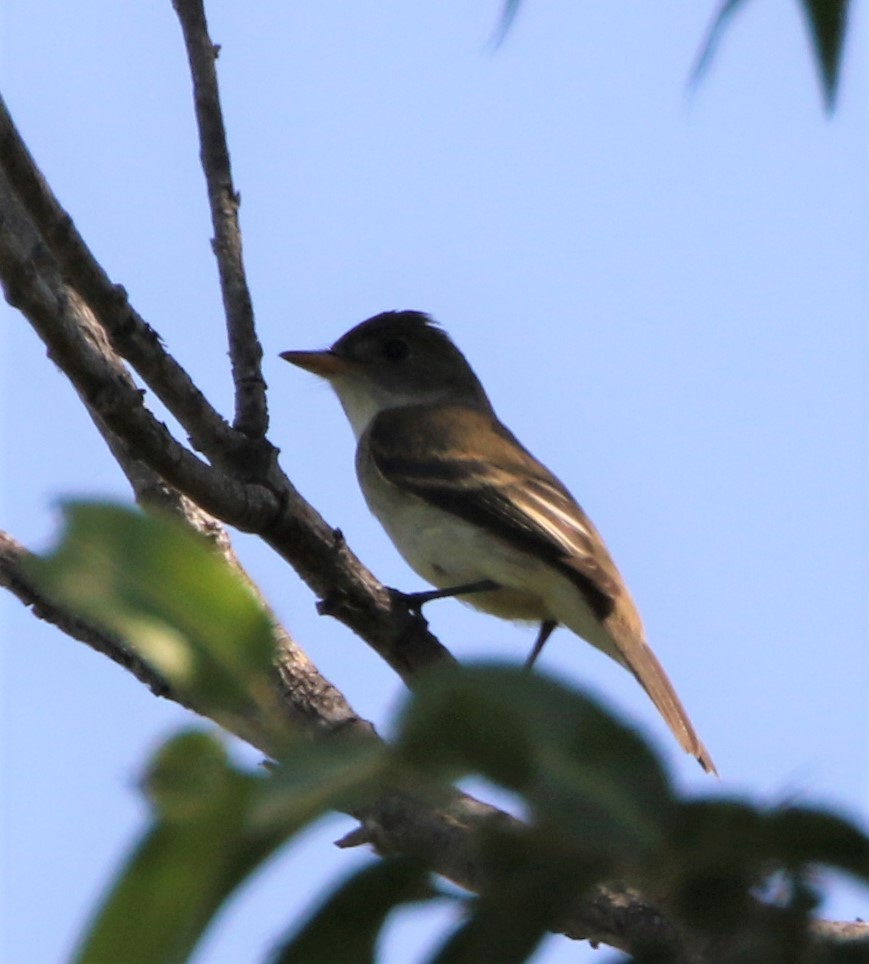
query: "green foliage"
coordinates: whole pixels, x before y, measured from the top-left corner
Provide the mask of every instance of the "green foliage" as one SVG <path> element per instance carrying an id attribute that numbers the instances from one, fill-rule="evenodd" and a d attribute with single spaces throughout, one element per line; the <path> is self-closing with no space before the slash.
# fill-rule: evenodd
<path id="1" fill-rule="evenodd" d="M 260 778 L 231 767 L 220 743 L 213 736 L 187 732 L 174 737 L 159 752 L 149 769 L 152 810 L 150 823 L 112 887 L 74 959 L 79 964 L 104 964 L 111 961 L 139 964 L 183 962 L 187 959 L 222 901 L 285 839 L 280 833 L 263 834 L 248 827 L 248 812 Z"/>
<path id="2" fill-rule="evenodd" d="M 850 0 L 799 0 L 807 26 L 819 74 L 824 101 L 828 110 L 832 110 L 837 94 Z M 693 79 L 698 79 L 708 67 L 717 49 L 721 36 L 735 13 L 745 4 L 745 0 L 723 0 L 705 40 L 693 72 Z"/>
<path id="3" fill-rule="evenodd" d="M 546 829 L 531 827 L 507 831 L 502 828 L 491 828 L 482 834 L 480 859 L 487 881 L 485 892 L 471 903 L 465 920 L 445 941 L 432 959 L 432 964 L 474 964 L 481 961 L 496 961 L 500 964 L 525 961 L 532 954 L 548 931 L 557 927 L 576 898 L 606 878 L 609 861 L 602 859 L 597 842 L 587 837 L 585 847 L 566 842 L 554 826 Z"/>
<path id="4" fill-rule="evenodd" d="M 657 758 L 641 738 L 588 697 L 581 697 L 546 677 L 519 672 L 513 667 L 489 666 L 445 669 L 433 675 L 405 712 L 395 751 L 411 764 L 425 771 L 438 770 L 446 778 L 475 772 L 525 796 L 537 825 L 556 828 L 589 851 L 593 847 L 612 860 L 652 859 L 661 844 L 671 805 L 670 786 Z"/>
<path id="5" fill-rule="evenodd" d="M 204 540 L 172 518 L 149 516 L 112 504 L 69 502 L 63 506 L 66 525 L 61 543 L 49 558 L 33 560 L 30 569 L 47 593 L 68 605 L 72 610 L 118 634 L 169 682 L 175 694 L 195 707 L 204 699 L 213 718 L 245 721 L 279 734 L 280 730 L 270 677 L 273 642 L 269 620 L 249 587 Z"/>
<path id="6" fill-rule="evenodd" d="M 638 734 L 588 697 L 538 675 L 505 666 L 444 667 L 423 679 L 399 717 L 391 747 L 372 737 L 331 737 L 315 741 L 277 737 L 270 700 L 267 623 L 249 589 L 202 543 L 171 523 L 112 506 L 74 504 L 67 508 L 67 528 L 58 550 L 35 567 L 46 588 L 123 635 L 128 644 L 154 663 L 194 706 L 220 720 L 248 713 L 272 727 L 274 759 L 269 768 L 246 769 L 231 762 L 220 739 L 206 732 L 184 732 L 167 741 L 146 769 L 142 787 L 151 806 L 148 824 L 103 900 L 75 958 L 81 964 L 186 961 L 217 913 L 238 887 L 299 830 L 333 809 L 355 812 L 389 790 L 435 806 L 449 800 L 448 781 L 476 774 L 516 794 L 524 809 L 523 821 L 496 818 L 482 825 L 477 842 L 479 874 L 486 886 L 432 960 L 440 964 L 524 961 L 579 897 L 602 884 L 626 885 L 667 897 L 683 918 L 706 935 L 722 934 L 750 917 L 764 962 L 795 960 L 816 898 L 811 875 L 814 868 L 833 868 L 869 883 L 869 837 L 831 812 L 795 807 L 768 809 L 743 800 L 681 799 L 655 754 Z M 426 864 L 403 859 L 375 862 L 337 887 L 309 919 L 284 938 L 274 962 L 372 962 L 383 925 L 393 909 L 409 901 L 458 898 L 434 895 Z"/>
<path id="7" fill-rule="evenodd" d="M 828 110 L 832 110 L 838 89 L 850 0 L 798 0 L 807 24 L 810 39 L 820 79 L 825 104 Z M 691 77 L 695 82 L 705 73 L 717 50 L 719 42 L 735 13 L 745 5 L 746 0 L 723 0 L 704 41 Z M 519 11 L 521 0 L 504 0 L 500 21 L 496 34 L 498 42 L 502 41 L 510 29 Z"/>
<path id="8" fill-rule="evenodd" d="M 377 942 L 387 916 L 402 904 L 431 898 L 435 894 L 427 881 L 428 875 L 424 864 L 411 858 L 390 858 L 367 866 L 340 884 L 301 930 L 285 941 L 270 964 L 334 964 L 345 961 L 357 964 L 373 964 Z"/>
<path id="9" fill-rule="evenodd" d="M 518 13 L 521 4 L 521 0 L 504 0 L 500 21 L 496 34 L 496 42 L 499 43 L 506 37 L 512 26 Z"/>
<path id="10" fill-rule="evenodd" d="M 826 102 L 829 109 L 833 106 L 838 87 L 850 0 L 802 0 L 801 6 L 805 17 L 816 56 Z"/>

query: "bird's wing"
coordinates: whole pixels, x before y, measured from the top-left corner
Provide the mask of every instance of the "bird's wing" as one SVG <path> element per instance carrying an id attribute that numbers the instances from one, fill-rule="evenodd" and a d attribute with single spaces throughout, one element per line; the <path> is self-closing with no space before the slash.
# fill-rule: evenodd
<path id="1" fill-rule="evenodd" d="M 594 613 L 602 620 L 611 613 L 619 596 L 626 592 L 619 574 L 593 524 L 560 481 L 522 447 L 512 434 L 488 412 L 461 406 L 423 405 L 383 411 L 373 421 L 367 434 L 370 453 L 375 467 L 388 481 L 438 507 L 484 527 L 562 571 L 579 587 Z M 473 441 L 473 454 L 466 454 L 469 430 Z"/>
<path id="2" fill-rule="evenodd" d="M 368 428 L 369 448 L 374 465 L 386 480 L 440 508 L 485 527 L 540 558 L 571 578 L 600 622 L 604 624 L 615 651 L 610 653 L 631 671 L 648 694 L 685 750 L 693 754 L 707 772 L 717 772 L 661 664 L 645 641 L 640 618 L 599 533 L 561 482 L 528 452 L 490 412 L 460 406 L 422 405 L 380 412 Z M 473 454 L 468 455 L 468 431 L 472 432 Z"/>

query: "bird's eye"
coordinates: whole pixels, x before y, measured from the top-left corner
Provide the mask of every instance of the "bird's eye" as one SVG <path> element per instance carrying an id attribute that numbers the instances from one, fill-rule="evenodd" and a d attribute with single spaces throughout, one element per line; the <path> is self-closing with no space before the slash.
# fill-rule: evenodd
<path id="1" fill-rule="evenodd" d="M 405 360 L 410 355 L 410 347 L 407 342 L 401 339 L 390 339 L 383 344 L 382 349 L 383 357 L 389 361 L 398 362 Z"/>

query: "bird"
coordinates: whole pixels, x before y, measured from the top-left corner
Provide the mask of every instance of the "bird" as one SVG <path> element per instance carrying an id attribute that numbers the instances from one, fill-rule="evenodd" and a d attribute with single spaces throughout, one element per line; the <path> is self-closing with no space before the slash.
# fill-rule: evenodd
<path id="1" fill-rule="evenodd" d="M 639 612 L 599 532 L 563 483 L 525 448 L 498 418 L 478 376 L 445 331 L 428 314 L 413 310 L 384 311 L 356 325 L 326 350 L 283 351 L 279 357 L 326 380 L 337 395 L 357 439 L 356 472 L 366 502 L 408 564 L 436 590 L 416 595 L 423 601 L 454 595 L 478 609 L 508 620 L 538 623 L 538 635 L 526 664 L 530 669 L 554 629 L 561 624 L 627 669 L 642 686 L 680 744 L 708 773 L 718 773 L 664 669 L 647 642 Z"/>

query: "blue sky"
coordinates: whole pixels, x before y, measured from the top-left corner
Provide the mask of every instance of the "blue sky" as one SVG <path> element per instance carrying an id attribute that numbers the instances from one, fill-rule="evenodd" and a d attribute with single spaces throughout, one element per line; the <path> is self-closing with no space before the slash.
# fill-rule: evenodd
<path id="1" fill-rule="evenodd" d="M 245 239 L 245 251 L 271 392 L 272 438 L 292 479 L 384 582 L 410 590 L 420 586 L 365 509 L 353 478 L 353 436 L 328 388 L 276 358 L 281 349 L 323 347 L 356 322 L 386 308 L 419 308 L 439 318 L 474 365 L 503 420 L 565 481 L 601 529 L 643 613 L 650 641 L 675 682 L 723 776 L 716 784 L 682 755 L 633 680 L 563 630 L 555 635 L 541 661 L 545 669 L 602 696 L 651 736 L 686 790 L 830 804 L 866 824 L 869 813 L 869 518 L 867 460 L 867 26 L 865 8 L 855 10 L 838 110 L 825 117 L 801 17 L 789 0 L 750 3 L 734 22 L 706 79 L 693 91 L 686 80 L 717 2 L 592 3 L 528 0 L 502 48 L 491 46 L 499 3 L 218 2 L 209 5 Z M 183 49 L 170 4 L 7 0 L 2 15 L 3 93 L 37 160 L 98 257 L 218 407 L 231 412 L 231 389 Z M 144 818 L 135 784 L 143 756 L 189 716 L 155 699 L 117 667 L 30 617 L 16 601 L 3 599 L 4 960 L 60 961 Z M 57 499 L 69 496 L 128 497 L 125 484 L 71 391 L 25 323 L 3 304 L 3 527 L 34 549 L 47 548 L 57 527 Z M 333 878 L 367 859 L 330 846 L 351 824 L 334 817 L 275 860 L 210 932 L 195 964 L 252 960 Z M 393 673 L 337 623 L 317 617 L 310 592 L 270 551 L 241 536 L 238 551 L 290 629 L 358 710 L 384 728 L 404 693 Z M 533 635 L 447 600 L 426 611 L 434 629 L 459 657 L 523 658 Z M 382 952 L 386 964 L 415 963 L 450 911 L 397 918 Z M 836 883 L 826 913 L 865 917 L 865 893 Z M 602 958 L 555 937 L 541 948 L 537 964 Z"/>

